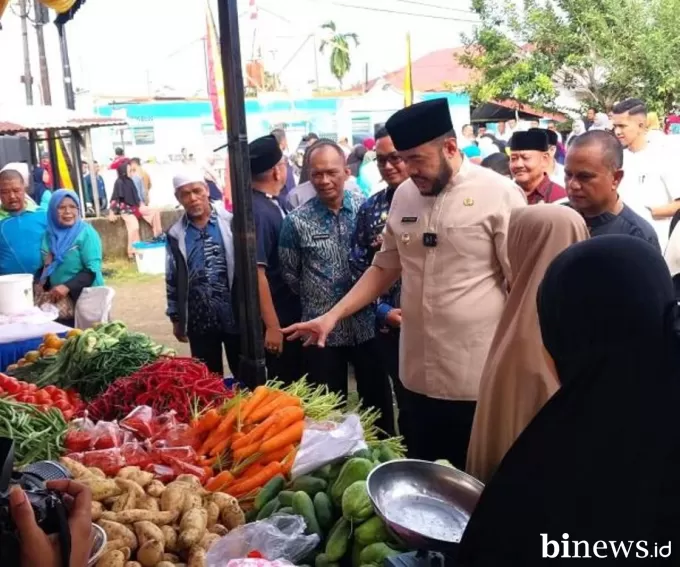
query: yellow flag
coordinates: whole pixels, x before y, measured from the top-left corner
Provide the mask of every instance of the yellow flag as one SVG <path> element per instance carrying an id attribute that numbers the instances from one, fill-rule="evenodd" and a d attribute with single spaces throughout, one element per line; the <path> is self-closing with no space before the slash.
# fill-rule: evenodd
<path id="1" fill-rule="evenodd" d="M 55 187 L 55 189 L 63 188 L 64 189 L 74 189 L 75 187 L 71 174 L 71 166 L 70 157 L 62 139 L 58 139 L 56 144 L 56 162 L 58 170 L 58 175 L 60 183 L 60 187 Z"/>
<path id="2" fill-rule="evenodd" d="M 410 33 L 408 33 L 406 37 L 407 60 L 404 77 L 404 106 L 406 107 L 413 104 L 413 84 L 412 73 L 411 50 L 411 44 Z"/>
<path id="3" fill-rule="evenodd" d="M 0 16 L 1 18 L 3 14 L 8 5 L 10 0 L 0 0 Z"/>

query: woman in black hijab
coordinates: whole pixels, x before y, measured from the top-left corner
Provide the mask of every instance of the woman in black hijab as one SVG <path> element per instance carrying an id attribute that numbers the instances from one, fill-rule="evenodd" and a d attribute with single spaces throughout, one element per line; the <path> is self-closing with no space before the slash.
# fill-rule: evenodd
<path id="1" fill-rule="evenodd" d="M 133 181 L 129 176 L 129 162 L 125 161 L 117 167 L 117 173 L 118 177 L 114 185 L 111 201 L 111 210 L 118 214 L 125 213 L 132 213 L 136 216 L 140 215 L 138 211 L 141 201 L 135 185 Z"/>
<path id="2" fill-rule="evenodd" d="M 596 542 L 648 541 L 651 555 L 655 545 L 666 546 L 672 541 L 677 556 L 680 532 L 680 346 L 674 326 L 677 309 L 669 271 L 658 251 L 645 242 L 625 236 L 603 236 L 572 246 L 556 258 L 547 271 L 538 296 L 539 318 L 544 346 L 554 362 L 562 386 L 516 441 L 485 489 L 464 534 L 455 566 L 522 566 L 561 564 L 566 542 L 573 558 L 575 542 L 588 541 L 591 559 Z M 612 564 L 612 549 L 608 546 L 598 550 L 611 560 L 596 562 L 600 565 Z M 659 555 L 647 565 L 668 564 Z M 633 547 L 631 558 L 643 552 Z M 582 557 L 586 546 L 580 543 L 579 550 Z"/>
<path id="3" fill-rule="evenodd" d="M 347 159 L 347 166 L 350 170 L 352 175 L 356 178 L 359 178 L 360 169 L 367 151 L 366 147 L 362 145 L 356 145 L 349 155 Z"/>

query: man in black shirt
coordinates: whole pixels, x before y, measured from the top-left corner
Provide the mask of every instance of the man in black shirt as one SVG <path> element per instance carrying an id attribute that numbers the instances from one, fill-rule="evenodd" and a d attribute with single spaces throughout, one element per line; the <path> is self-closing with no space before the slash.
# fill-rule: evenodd
<path id="1" fill-rule="evenodd" d="M 592 237 L 607 234 L 621 234 L 641 238 L 660 250 L 660 246 L 655 231 L 651 225 L 622 202 L 618 194 L 618 188 L 624 175 L 623 164 L 623 147 L 612 133 L 600 130 L 593 130 L 575 138 L 567 153 L 565 164 L 565 184 L 570 206 L 583 215 Z"/>

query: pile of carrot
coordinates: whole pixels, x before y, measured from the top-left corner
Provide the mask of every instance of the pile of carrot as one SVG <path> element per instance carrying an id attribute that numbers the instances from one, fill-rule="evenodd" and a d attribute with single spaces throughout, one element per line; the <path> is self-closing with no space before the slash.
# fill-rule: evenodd
<path id="1" fill-rule="evenodd" d="M 198 451 L 200 466 L 219 467 L 223 470 L 209 480 L 206 486 L 206 490 L 226 492 L 238 498 L 244 498 L 253 494 L 275 476 L 289 473 L 295 459 L 296 451 L 303 434 L 305 414 L 301 398 L 292 394 L 265 386 L 259 386 L 251 393 L 240 394 L 233 398 L 223 410 L 209 409 L 192 422 L 193 432 L 200 442 Z"/>

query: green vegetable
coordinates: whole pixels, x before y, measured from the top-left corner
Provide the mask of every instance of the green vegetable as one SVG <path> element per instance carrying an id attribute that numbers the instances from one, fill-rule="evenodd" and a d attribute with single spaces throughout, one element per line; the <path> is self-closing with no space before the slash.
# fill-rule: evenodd
<path id="1" fill-rule="evenodd" d="M 361 564 L 369 564 L 382 565 L 386 559 L 400 554 L 400 552 L 393 549 L 383 542 L 379 542 L 370 545 L 364 548 L 360 554 L 360 560 Z"/>
<path id="2" fill-rule="evenodd" d="M 378 460 L 382 463 L 400 459 L 401 457 L 389 444 L 381 442 L 377 449 L 378 453 Z"/>
<path id="3" fill-rule="evenodd" d="M 316 518 L 314 506 L 312 499 L 305 491 L 297 491 L 294 496 L 293 499 L 292 507 L 295 513 L 303 517 L 307 526 L 307 533 L 316 533 L 319 537 L 323 537 L 323 533 Z"/>
<path id="4" fill-rule="evenodd" d="M 263 520 L 269 517 L 281 507 L 281 504 L 277 498 L 270 501 L 265 505 L 263 506 L 257 515 L 256 518 L 257 521 Z"/>
<path id="5" fill-rule="evenodd" d="M 269 502 L 277 497 L 285 485 L 285 480 L 282 475 L 278 475 L 265 484 L 265 485 L 259 492 L 254 502 L 255 509 L 260 510 Z"/>
<path id="6" fill-rule="evenodd" d="M 358 451 L 352 455 L 352 458 L 361 458 L 369 460 L 373 460 L 373 453 L 371 449 L 367 448 L 359 451 Z"/>
<path id="7" fill-rule="evenodd" d="M 367 546 L 379 542 L 388 542 L 390 535 L 382 519 L 377 516 L 373 516 L 357 527 L 354 533 L 354 537 L 355 541 L 363 546 Z"/>
<path id="8" fill-rule="evenodd" d="M 330 562 L 337 562 L 347 553 L 352 532 L 352 523 L 341 517 L 330 532 L 326 543 L 325 552 Z"/>
<path id="9" fill-rule="evenodd" d="M 321 553 L 316 557 L 315 562 L 315 567 L 338 567 L 338 563 L 330 561 L 326 553 Z"/>
<path id="10" fill-rule="evenodd" d="M 283 506 L 292 506 L 293 497 L 295 493 L 292 491 L 284 490 L 278 493 L 278 498 Z"/>
<path id="11" fill-rule="evenodd" d="M 259 511 L 254 508 L 250 509 L 245 515 L 246 523 L 250 523 L 256 521 Z"/>
<path id="12" fill-rule="evenodd" d="M 68 427 L 61 412 L 57 409 L 50 409 L 44 412 L 33 405 L 17 402 L 7 398 L 0 398 L 0 437 L 6 437 L 14 440 L 15 467 L 20 467 L 36 461 L 57 459 L 61 454 L 64 437 Z"/>
<path id="13" fill-rule="evenodd" d="M 355 538 L 355 540 L 352 545 L 351 558 L 351 563 L 352 567 L 361 567 L 360 555 L 363 550 L 365 546 L 361 545 Z"/>
<path id="14" fill-rule="evenodd" d="M 328 464 L 313 472 L 311 476 L 318 478 L 328 481 L 332 470 L 332 464 Z"/>
<path id="15" fill-rule="evenodd" d="M 321 528 L 324 532 L 333 526 L 334 521 L 333 512 L 333 507 L 330 499 L 325 492 L 318 492 L 314 497 L 313 501 L 317 520 Z"/>
<path id="16" fill-rule="evenodd" d="M 291 483 L 290 489 L 294 492 L 303 491 L 312 496 L 319 492 L 324 492 L 327 488 L 327 484 L 326 480 L 306 475 L 297 478 Z"/>
<path id="17" fill-rule="evenodd" d="M 360 523 L 367 520 L 374 514 L 373 506 L 368 494 L 366 481 L 356 481 L 347 488 L 343 494 L 342 499 L 342 510 L 344 518 L 355 523 Z"/>
<path id="18" fill-rule="evenodd" d="M 374 467 L 373 462 L 367 459 L 361 458 L 351 458 L 343 466 L 337 479 L 333 485 L 331 492 L 331 500 L 335 505 L 340 506 L 342 502 L 342 496 L 346 489 L 352 484 L 357 481 L 366 480 L 369 474 Z"/>
<path id="19" fill-rule="evenodd" d="M 280 508 L 276 513 L 278 514 L 285 515 L 294 515 L 295 513 L 292 507 L 288 506 Z"/>

